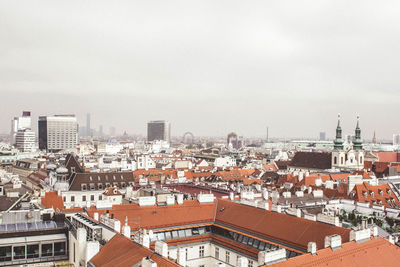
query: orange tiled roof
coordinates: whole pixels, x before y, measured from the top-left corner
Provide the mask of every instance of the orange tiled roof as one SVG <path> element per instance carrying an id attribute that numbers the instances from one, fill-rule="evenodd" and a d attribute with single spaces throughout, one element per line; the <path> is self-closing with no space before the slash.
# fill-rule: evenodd
<path id="1" fill-rule="evenodd" d="M 44 207 L 48 208 L 52 208 L 55 210 L 60 210 L 64 209 L 64 204 L 61 196 L 58 196 L 57 192 L 46 192 L 44 197 L 41 198 L 41 203 Z"/>
<path id="2" fill-rule="evenodd" d="M 315 256 L 308 254 L 301 255 L 271 266 L 282 267 L 295 267 L 304 266 L 302 267 L 311 266 L 316 267 L 337 266 L 348 267 L 352 266 L 356 267 L 361 266 L 365 267 L 374 266 L 396 267 L 400 266 L 400 248 L 394 245 L 382 238 L 378 238 L 359 244 L 354 241 L 342 244 L 342 248 L 333 251 L 331 248 L 327 248 L 317 251 Z"/>
<path id="3" fill-rule="evenodd" d="M 97 267 L 112 267 L 116 266 L 123 267 L 129 267 L 133 266 L 141 261 L 144 257 L 149 257 L 159 265 L 157 266 L 180 266 L 169 260 L 154 254 L 155 253 L 151 250 L 135 243 L 129 239 L 119 234 L 115 234 L 113 238 L 103 246 L 100 251 L 89 261 Z"/>
<path id="4" fill-rule="evenodd" d="M 318 248 L 323 248 L 325 236 L 336 234 L 341 235 L 344 242 L 349 241 L 349 234 L 350 230 L 304 219 L 295 217 L 288 217 L 288 215 L 267 211 L 261 209 L 243 205 L 226 200 L 219 199 L 218 202 L 216 216 L 216 223 L 220 223 L 257 234 L 302 249 L 307 249 L 308 242 L 312 241 L 316 242 Z"/>
<path id="5" fill-rule="evenodd" d="M 354 193 L 354 199 L 360 202 L 368 202 L 372 204 L 383 205 L 387 207 L 394 207 L 394 205 L 400 205 L 399 201 L 391 189 L 387 184 L 373 186 L 365 182 L 363 184 L 355 185 L 354 189 L 353 189 L 352 193 Z"/>
<path id="6" fill-rule="evenodd" d="M 124 222 L 126 215 L 128 218 L 128 222 L 132 230 L 136 230 L 140 228 L 152 229 L 164 227 L 209 222 L 214 220 L 215 207 L 216 203 L 206 204 L 201 204 L 196 200 L 187 200 L 181 205 L 157 206 L 140 207 L 138 204 L 130 204 L 114 205 L 112 209 L 109 210 L 110 214 L 114 214 L 114 218 Z M 89 215 L 93 218 L 94 212 L 98 212 L 100 215 L 106 213 L 106 209 L 94 209 L 94 208 L 87 211 Z"/>

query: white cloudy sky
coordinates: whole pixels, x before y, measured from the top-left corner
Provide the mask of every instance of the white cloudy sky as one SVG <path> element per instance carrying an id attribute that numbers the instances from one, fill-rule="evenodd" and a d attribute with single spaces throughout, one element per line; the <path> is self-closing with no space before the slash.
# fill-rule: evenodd
<path id="1" fill-rule="evenodd" d="M 338 111 L 342 114 L 344 133 L 353 132 L 357 114 L 361 116 L 364 139 L 370 139 L 375 129 L 379 138 L 390 138 L 393 132 L 400 132 L 399 113 L 400 107 L 400 1 L 335 0 L 293 1 L 278 0 L 268 1 L 221 1 L 215 0 L 183 1 L 134 1 L 37 1 L 1 0 L 0 6 L 0 132 L 7 133 L 10 127 L 10 119 L 25 110 L 31 110 L 34 116 L 59 113 L 73 113 L 77 115 L 81 125 L 85 125 L 85 113 L 92 113 L 92 125 L 116 126 L 117 130 L 144 134 L 147 120 L 162 119 L 171 121 L 173 135 L 180 135 L 189 130 L 196 135 L 224 135 L 232 130 L 246 136 L 264 136 L 268 124 L 271 136 L 317 137 L 319 131 L 327 131 L 329 136 L 333 135 Z"/>

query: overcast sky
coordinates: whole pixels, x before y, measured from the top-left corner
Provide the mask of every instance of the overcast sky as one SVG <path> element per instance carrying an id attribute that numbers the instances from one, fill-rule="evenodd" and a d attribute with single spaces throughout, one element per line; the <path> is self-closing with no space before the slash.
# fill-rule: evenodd
<path id="1" fill-rule="evenodd" d="M 92 126 L 103 124 L 106 132 L 110 126 L 115 126 L 119 132 L 126 131 L 131 134 L 146 134 L 146 121 L 162 119 L 171 121 L 172 135 L 180 135 L 190 130 L 196 136 L 225 135 L 232 130 L 243 136 L 265 136 L 268 125 L 272 137 L 317 137 L 321 130 L 333 137 L 338 113 L 342 113 L 344 133 L 353 133 L 356 122 L 356 115 L 360 115 L 364 139 L 371 139 L 375 129 L 378 138 L 391 138 L 393 133 L 400 133 L 400 1 L 333 0 L 295 1 L 232 1 L 205 0 L 195 1 L 133 1 L 31 1 L 1 0 L 0 6 L 0 132 L 9 133 L 11 117 L 21 114 L 22 110 L 31 110 L 36 122 L 36 116 L 63 113 L 77 114 L 80 125 L 85 126 L 85 113 L 92 113 Z"/>

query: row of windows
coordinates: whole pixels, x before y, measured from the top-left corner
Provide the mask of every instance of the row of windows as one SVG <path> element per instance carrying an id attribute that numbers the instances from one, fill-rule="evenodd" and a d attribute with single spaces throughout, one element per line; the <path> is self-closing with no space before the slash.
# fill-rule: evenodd
<path id="1" fill-rule="evenodd" d="M 225 262 L 229 264 L 230 262 L 231 257 L 230 255 L 230 251 L 225 251 Z M 218 260 L 220 260 L 220 254 L 219 247 L 215 247 L 215 258 Z M 248 267 L 253 267 L 254 262 L 252 260 L 248 260 Z M 237 260 L 241 259 L 240 258 L 240 256 L 237 256 Z"/>
<path id="2" fill-rule="evenodd" d="M 252 247 L 261 251 L 265 251 L 264 250 L 277 248 L 277 246 L 269 243 L 268 242 L 264 242 L 244 235 L 239 234 L 235 232 L 229 231 L 225 229 L 217 227 L 218 226 L 212 226 L 211 229 L 213 234 L 216 234 L 230 239 L 248 246 Z M 286 250 L 288 258 L 296 256 L 300 254 L 294 251 Z"/>
<path id="3" fill-rule="evenodd" d="M 124 183 L 126 182 L 117 183 L 119 182 L 115 182 L 111 183 L 104 183 L 106 184 L 100 183 L 90 183 L 88 188 L 87 184 L 81 184 L 81 190 L 84 191 L 90 190 L 91 191 L 98 190 L 102 190 L 106 188 L 112 187 L 125 188 L 129 185 L 130 186 L 134 186 L 134 183 L 132 182 Z"/>
<path id="4" fill-rule="evenodd" d="M 4 262 L 8 261 L 26 259 L 32 259 L 41 257 L 45 257 L 60 256 L 67 255 L 66 250 L 66 242 L 55 242 L 57 243 L 35 244 L 20 245 L 10 246 L 4 246 L 0 247 L 0 262 Z"/>
<path id="5" fill-rule="evenodd" d="M 81 197 L 81 201 L 84 202 L 88 200 L 86 199 L 88 199 L 86 195 L 84 195 Z M 90 201 L 95 201 L 95 195 L 90 195 Z M 71 196 L 70 199 L 71 202 L 75 202 L 75 196 Z M 100 195 L 102 194 L 98 195 L 98 200 L 102 200 L 102 195 Z M 67 199 L 65 195 L 63 198 L 64 203 L 65 202 L 67 202 Z"/>
<path id="6" fill-rule="evenodd" d="M 153 237 L 151 238 L 151 242 L 153 242 L 159 240 L 159 241 L 175 239 L 183 238 L 210 233 L 211 231 L 210 227 L 201 227 L 197 228 L 193 228 L 178 230 L 164 232 L 154 233 Z"/>

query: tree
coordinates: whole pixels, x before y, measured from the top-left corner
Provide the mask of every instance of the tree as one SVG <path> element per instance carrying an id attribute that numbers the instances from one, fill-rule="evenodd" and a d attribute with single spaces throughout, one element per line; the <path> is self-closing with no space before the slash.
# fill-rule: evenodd
<path id="1" fill-rule="evenodd" d="M 394 226 L 395 222 L 393 218 L 387 217 L 385 219 L 388 224 L 391 228 Z"/>

